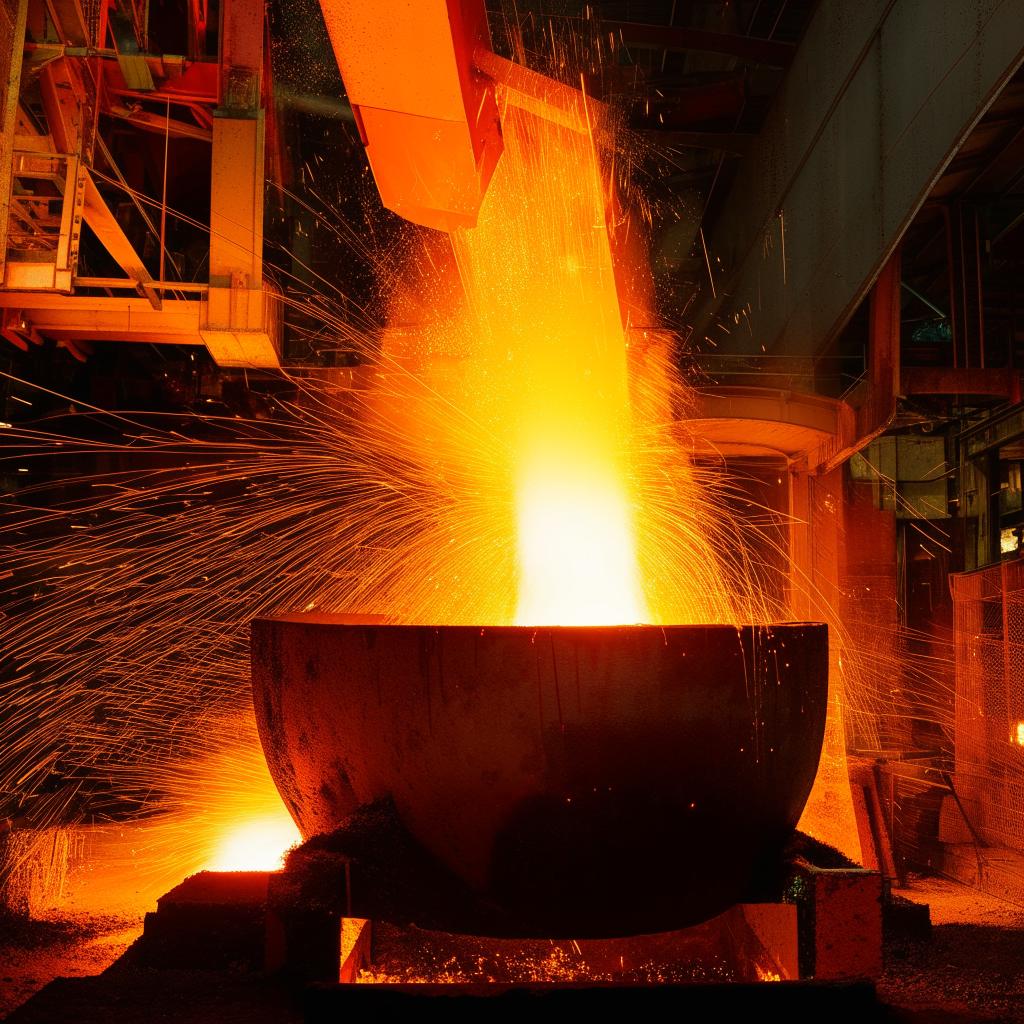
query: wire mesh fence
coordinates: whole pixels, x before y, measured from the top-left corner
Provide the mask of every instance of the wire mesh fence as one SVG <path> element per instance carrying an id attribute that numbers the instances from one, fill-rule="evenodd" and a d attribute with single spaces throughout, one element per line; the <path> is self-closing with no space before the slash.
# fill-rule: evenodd
<path id="1" fill-rule="evenodd" d="M 955 659 L 956 663 L 954 784 L 962 815 L 983 843 L 1024 853 L 1024 559 L 1014 559 L 975 572 L 951 575 L 955 620 Z"/>

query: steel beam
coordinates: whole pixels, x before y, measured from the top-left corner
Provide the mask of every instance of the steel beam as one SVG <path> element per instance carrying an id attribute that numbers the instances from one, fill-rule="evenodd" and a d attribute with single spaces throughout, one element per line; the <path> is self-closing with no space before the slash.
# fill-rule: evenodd
<path id="1" fill-rule="evenodd" d="M 83 170 L 85 177 L 84 218 L 101 243 L 122 269 L 136 282 L 139 289 L 155 309 L 159 309 L 161 300 L 153 284 L 153 279 L 114 215 L 110 210 L 95 184 L 88 170 Z"/>
<path id="2" fill-rule="evenodd" d="M 181 138 L 210 143 L 212 139 L 211 130 L 197 125 L 189 124 L 173 117 L 169 119 L 151 112 L 133 109 L 111 103 L 105 113 L 142 130 L 158 134 L 162 136 L 167 132 L 174 138 Z"/>
<path id="3" fill-rule="evenodd" d="M 918 367 L 903 367 L 902 372 L 902 392 L 907 395 L 984 395 L 1002 398 L 1012 402 L 1019 402 L 1021 398 L 1021 371 L 1014 368 L 983 368 L 975 367 L 959 368 L 922 366 Z"/>
<path id="4" fill-rule="evenodd" d="M 0 312 L 4 317 L 0 334 L 21 347 L 8 333 L 12 330 L 23 341 L 45 337 L 69 344 L 97 341 L 134 342 L 205 346 L 219 366 L 271 368 L 280 366 L 275 342 L 280 322 L 279 296 L 267 289 L 234 289 L 210 287 L 196 299 L 164 299 L 156 310 L 146 298 L 68 295 L 47 291 L 26 292 L 0 291 Z M 153 287 L 179 288 L 176 283 L 153 282 Z M 203 287 L 183 285 L 185 293 Z M 92 280 L 90 286 L 103 285 Z"/>
<path id="5" fill-rule="evenodd" d="M 822 0 L 813 16 L 760 135 L 740 171 L 708 242 L 712 260 L 720 257 L 725 268 L 694 320 L 697 339 L 712 330 L 714 321 L 748 316 L 754 339 L 769 352 L 795 355 L 819 353 L 837 334 L 864 296 L 933 186 L 966 137 L 1024 59 L 1024 0 L 866 0 L 860 4 Z M 745 330 L 722 337 L 714 331 L 721 352 L 736 351 L 751 334 Z"/>
<path id="6" fill-rule="evenodd" d="M 216 117 L 214 125 L 211 188 L 210 250 L 209 269 L 211 286 L 229 287 L 233 285 L 256 289 L 263 283 L 262 266 L 264 190 L 264 122 L 262 117 L 248 118 Z"/>
<path id="7" fill-rule="evenodd" d="M 602 21 L 601 29 L 618 35 L 625 46 L 646 49 L 714 53 L 735 57 L 746 62 L 781 68 L 787 67 L 793 58 L 795 50 L 794 44 L 731 33 L 724 33 L 689 27 L 613 21 Z"/>
<path id="8" fill-rule="evenodd" d="M 0 47 L 0 281 L 3 281 L 7 247 L 7 228 L 12 185 L 13 151 L 18 111 L 23 47 L 25 38 L 27 0 L 0 0 L 0 38 L 4 39 Z"/>
<path id="9" fill-rule="evenodd" d="M 19 313 L 28 328 L 34 329 L 39 335 L 62 341 L 127 341 L 203 345 L 204 341 L 200 326 L 204 302 L 200 300 L 165 300 L 158 311 L 144 298 L 111 298 L 104 296 L 72 296 L 46 292 L 0 292 L 0 309 L 13 309 Z"/>
<path id="10" fill-rule="evenodd" d="M 899 250 L 892 252 L 872 286 L 869 313 L 868 368 L 865 379 L 847 396 L 855 409 L 854 433 L 831 452 L 826 464 L 828 469 L 837 468 L 890 427 L 896 413 L 900 382 L 900 297 L 901 266 Z"/>
<path id="11" fill-rule="evenodd" d="M 966 458 L 975 459 L 988 455 L 1004 445 L 1024 440 L 1024 403 L 1018 403 L 999 414 L 986 418 L 982 423 L 963 432 L 960 436 L 959 442 L 961 451 Z"/>
<path id="12" fill-rule="evenodd" d="M 220 107 L 215 111 L 212 152 L 209 275 L 210 288 L 203 306 L 201 329 L 204 341 L 219 366 L 278 367 L 278 353 L 280 329 L 279 303 L 264 281 L 262 270 L 265 163 L 265 130 L 262 80 L 264 25 L 263 7 L 230 0 L 221 9 L 221 64 Z"/>
<path id="13" fill-rule="evenodd" d="M 81 3 L 77 0 L 53 0 L 51 9 L 56 16 L 57 30 L 61 38 L 69 44 L 75 46 L 88 46 L 90 42 L 86 22 Z"/>

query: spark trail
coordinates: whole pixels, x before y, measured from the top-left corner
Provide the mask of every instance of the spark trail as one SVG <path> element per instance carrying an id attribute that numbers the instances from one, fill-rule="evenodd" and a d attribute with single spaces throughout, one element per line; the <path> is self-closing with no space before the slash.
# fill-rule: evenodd
<path id="1" fill-rule="evenodd" d="M 353 324 L 349 306 L 316 297 L 325 328 L 362 353 L 364 365 L 346 373 L 284 373 L 292 390 L 261 419 L 80 411 L 55 423 L 17 424 L 3 432 L 2 466 L 29 469 L 29 484 L 5 496 L 0 547 L 6 577 L 0 607 L 0 813 L 42 826 L 78 820 L 145 823 L 141 854 L 154 893 L 216 859 L 232 826 L 282 811 L 263 764 L 249 706 L 248 623 L 257 616 L 310 608 L 386 615 L 390 621 L 431 624 L 618 622 L 764 622 L 786 617 L 761 587 L 743 535 L 747 527 L 722 514 L 724 481 L 690 461 L 673 414 L 686 390 L 666 349 L 633 343 L 640 335 L 620 314 L 615 189 L 592 139 L 510 107 L 505 112 L 506 151 L 476 228 L 446 240 L 411 232 L 401 260 L 380 258 L 392 297 L 387 325 Z"/>

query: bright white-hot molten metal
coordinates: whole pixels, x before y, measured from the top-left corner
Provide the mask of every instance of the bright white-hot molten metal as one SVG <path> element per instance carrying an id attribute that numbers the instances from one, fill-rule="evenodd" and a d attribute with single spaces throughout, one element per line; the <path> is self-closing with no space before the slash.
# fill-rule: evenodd
<path id="1" fill-rule="evenodd" d="M 645 600 L 637 548 L 636 496 L 629 477 L 636 460 L 626 338 L 619 306 L 607 220 L 609 197 L 592 140 L 519 111 L 504 111 L 506 153 L 493 178 L 476 227 L 454 237 L 455 251 L 468 302 L 460 327 L 494 369 L 492 379 L 507 381 L 495 390 L 490 411 L 508 459 L 504 469 L 513 504 L 518 592 L 514 617 L 517 624 L 597 625 L 651 621 Z"/>
<path id="2" fill-rule="evenodd" d="M 517 624 L 601 625 L 648 621 L 639 575 L 632 518 L 622 484 L 609 469 L 596 466 L 560 465 L 558 460 L 539 458 L 526 464 L 518 491 L 518 554 L 521 577 L 517 613 Z"/>

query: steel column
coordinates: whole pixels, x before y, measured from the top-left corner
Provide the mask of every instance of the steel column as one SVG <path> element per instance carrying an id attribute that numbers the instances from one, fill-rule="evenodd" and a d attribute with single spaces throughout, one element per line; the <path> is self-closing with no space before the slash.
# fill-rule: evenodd
<path id="1" fill-rule="evenodd" d="M 4 276 L 7 246 L 7 230 L 12 182 L 14 140 L 18 109 L 23 49 L 24 45 L 28 0 L 4 0 L 0 5 L 0 29 L 11 32 L 0 50 L 0 282 Z"/>
<path id="2" fill-rule="evenodd" d="M 204 341 L 219 365 L 274 367 L 279 364 L 275 296 L 265 288 L 262 270 L 265 163 L 265 129 L 262 88 L 264 23 L 263 6 L 231 0 L 222 6 L 220 105 L 215 112 L 213 127 L 209 272 L 210 286 L 201 327 Z"/>

